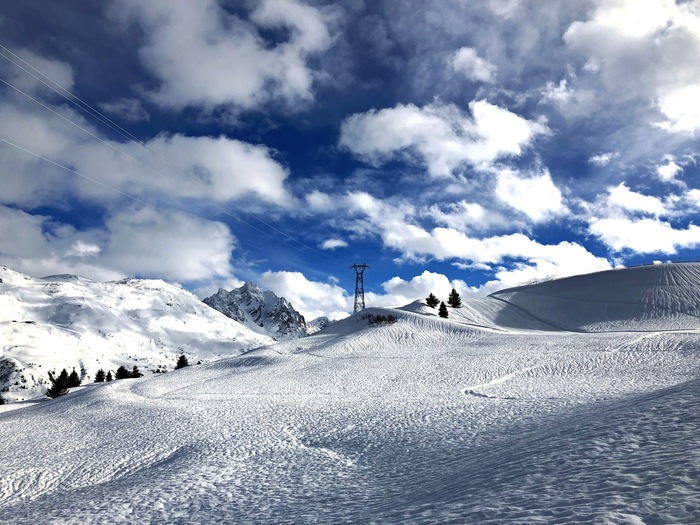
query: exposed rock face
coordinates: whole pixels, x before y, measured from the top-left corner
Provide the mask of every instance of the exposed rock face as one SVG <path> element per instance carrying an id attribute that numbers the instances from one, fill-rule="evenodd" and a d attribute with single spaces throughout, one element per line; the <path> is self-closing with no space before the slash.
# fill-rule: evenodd
<path id="1" fill-rule="evenodd" d="M 325 328 L 334 322 L 327 317 L 323 316 L 315 319 L 307 323 L 309 335 L 315 333 Z"/>
<path id="2" fill-rule="evenodd" d="M 234 320 L 259 333 L 270 336 L 279 341 L 303 337 L 311 333 L 303 316 L 283 297 L 279 297 L 271 291 L 264 290 L 252 283 L 245 283 L 242 287 L 229 291 L 220 288 L 217 293 L 205 299 L 204 303 Z"/>

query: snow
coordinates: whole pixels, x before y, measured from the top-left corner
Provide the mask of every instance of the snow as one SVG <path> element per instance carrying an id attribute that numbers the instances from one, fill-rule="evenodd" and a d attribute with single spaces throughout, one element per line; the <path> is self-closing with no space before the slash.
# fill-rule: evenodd
<path id="1" fill-rule="evenodd" d="M 244 351 L 273 343 L 271 338 L 251 331 L 205 305 L 194 295 L 178 287 L 159 280 L 129 279 L 117 282 L 99 283 L 78 276 L 62 275 L 34 279 L 5 267 L 0 267 L 0 387 L 11 389 L 2 395 L 11 400 L 27 399 L 43 394 L 48 383 L 47 370 L 74 369 L 82 373 L 84 381 L 91 381 L 98 368 L 115 371 L 121 364 L 130 369 L 136 364 L 143 371 L 172 370 L 178 356 L 185 353 L 191 361 L 210 360 L 239 354 Z"/>
<path id="2" fill-rule="evenodd" d="M 485 523 L 700 523 L 700 418 L 696 407 L 700 389 L 700 330 L 679 326 L 680 315 L 668 315 L 667 304 L 688 305 L 700 290 L 671 285 L 656 294 L 664 303 L 629 304 L 629 319 L 617 316 L 615 330 L 586 332 L 547 328 L 550 320 L 580 326 L 590 321 L 592 309 L 575 298 L 592 294 L 596 273 L 578 293 L 571 284 L 568 314 L 538 320 L 517 306 L 493 297 L 471 301 L 442 320 L 435 310 L 416 304 L 393 310 L 369 308 L 364 313 L 396 316 L 396 323 L 370 326 L 359 314 L 335 323 L 311 336 L 249 351 L 241 355 L 161 375 L 87 386 L 58 399 L 0 413 L 0 523 Z M 557 312 L 545 305 L 552 298 L 541 292 L 525 295 L 537 312 Z M 677 282 L 698 270 L 687 265 L 660 268 Z M 625 289 L 624 281 L 637 282 L 633 271 L 619 270 L 610 295 Z M 595 300 L 605 301 L 605 285 Z"/>

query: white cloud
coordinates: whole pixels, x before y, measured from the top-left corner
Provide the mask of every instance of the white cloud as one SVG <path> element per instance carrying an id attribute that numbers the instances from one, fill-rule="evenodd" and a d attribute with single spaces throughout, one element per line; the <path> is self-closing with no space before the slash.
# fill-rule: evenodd
<path id="1" fill-rule="evenodd" d="M 59 273 L 73 273 L 99 280 L 108 280 L 137 275 L 145 277 L 162 278 L 183 282 L 220 278 L 230 278 L 232 274 L 230 259 L 234 244 L 234 238 L 226 225 L 181 213 L 164 214 L 150 208 L 130 209 L 112 214 L 103 227 L 80 231 L 72 226 L 55 222 L 48 216 L 34 215 L 0 205 L 0 257 L 5 265 L 35 276 Z"/>
<path id="2" fill-rule="evenodd" d="M 301 272 L 277 271 L 279 272 L 266 271 L 259 280 L 259 284 L 264 288 L 272 290 L 276 294 L 284 297 L 309 321 L 321 316 L 325 316 L 335 320 L 347 317 L 347 312 L 352 311 L 352 299 L 345 290 L 336 284 L 310 281 Z"/>
<path id="3" fill-rule="evenodd" d="M 131 0 L 112 3 L 112 14 L 122 21 L 136 20 L 145 31 L 146 42 L 139 52 L 140 58 L 160 82 L 159 88 L 150 94 L 153 101 L 165 107 L 176 108 L 199 106 L 210 109 L 220 106 L 248 109 L 261 107 L 271 100 L 279 99 L 290 104 L 314 99 L 312 89 L 315 73 L 307 63 L 312 55 L 325 51 L 332 43 L 322 12 L 295 0 L 264 0 L 254 3 L 249 22 L 227 13 L 215 0 L 190 1 L 186 0 L 164 0 L 144 2 Z M 289 31 L 288 39 L 281 42 L 267 42 L 262 33 L 269 30 Z"/>
<path id="4" fill-rule="evenodd" d="M 305 196 L 305 200 L 312 210 L 324 212 L 333 210 L 336 205 L 334 202 L 332 197 L 327 194 L 317 190 L 313 190 L 313 191 Z"/>
<path id="5" fill-rule="evenodd" d="M 333 250 L 337 248 L 341 248 L 348 247 L 348 243 L 341 239 L 334 238 L 326 240 L 322 243 L 320 247 L 326 250 Z"/>
<path id="6" fill-rule="evenodd" d="M 655 218 L 632 219 L 626 218 L 605 218 L 592 221 L 588 230 L 614 251 L 630 250 L 639 253 L 665 253 L 670 254 L 675 253 L 678 248 L 693 248 L 700 245 L 700 227 L 691 224 L 685 229 L 676 229 L 668 223 Z"/>
<path id="7" fill-rule="evenodd" d="M 419 299 L 423 299 L 433 292 L 439 298 L 446 301 L 453 287 L 460 293 L 466 293 L 468 289 L 467 285 L 461 280 L 450 281 L 445 275 L 432 272 L 426 270 L 422 274 L 415 276 L 408 281 L 396 276 L 381 284 L 386 294 L 366 293 L 366 301 L 368 305 L 383 307 L 400 307 Z"/>
<path id="8" fill-rule="evenodd" d="M 234 244 L 234 238 L 227 225 L 182 213 L 164 213 L 145 207 L 140 209 L 125 210 L 111 216 L 106 222 L 109 238 L 101 258 L 104 263 L 130 276 L 135 275 L 164 278 L 181 282 L 190 282 L 217 277 L 229 277 L 232 273 L 230 259 Z"/>
<path id="9" fill-rule="evenodd" d="M 630 212 L 640 212 L 655 215 L 662 215 L 666 213 L 666 208 L 663 202 L 656 197 L 645 195 L 632 191 L 623 183 L 617 186 L 609 189 L 609 193 L 607 197 L 607 202 L 609 206 L 617 207 Z"/>
<path id="10" fill-rule="evenodd" d="M 119 120 L 133 123 L 136 122 L 149 121 L 150 117 L 148 113 L 144 108 L 140 100 L 131 98 L 118 98 L 111 101 L 99 104 L 100 108 L 106 113 L 111 114 Z"/>
<path id="11" fill-rule="evenodd" d="M 496 66 L 488 61 L 478 56 L 477 52 L 472 48 L 466 47 L 462 47 L 450 56 L 450 63 L 453 70 L 465 74 L 466 77 L 472 80 L 484 82 L 494 82 L 497 70 Z"/>
<path id="12" fill-rule="evenodd" d="M 261 200 L 284 206 L 290 205 L 291 198 L 284 185 L 289 172 L 273 158 L 274 152 L 265 147 L 223 137 L 193 137 L 161 134 L 141 145 L 106 140 L 102 142 L 60 118 L 33 108 L 0 103 L 0 134 L 9 141 L 62 165 L 67 166 L 96 181 L 87 180 L 9 146 L 0 144 L 7 173 L 14 173 L 0 188 L 0 202 L 29 206 L 52 203 L 63 194 L 77 193 L 87 198 L 111 201 L 123 198 L 117 191 L 152 200 L 153 195 L 226 201 L 255 196 Z M 78 114 L 66 108 L 59 108 L 66 117 L 97 136 L 98 132 Z"/>
<path id="13" fill-rule="evenodd" d="M 600 167 L 604 167 L 610 164 L 612 161 L 620 156 L 619 152 L 608 152 L 604 153 L 601 153 L 593 156 L 588 159 L 588 162 L 596 166 Z"/>
<path id="14" fill-rule="evenodd" d="M 665 159 L 666 163 L 658 166 L 657 165 L 656 172 L 660 180 L 669 183 L 678 182 L 676 179 L 676 175 L 683 171 L 683 168 L 677 164 L 672 156 L 670 156 Z"/>
<path id="15" fill-rule="evenodd" d="M 419 157 L 427 166 L 428 172 L 434 177 L 447 177 L 468 165 L 477 166 L 488 166 L 497 159 L 512 156 L 519 156 L 535 137 L 546 132 L 548 127 L 542 122 L 529 121 L 501 107 L 493 105 L 483 99 L 469 103 L 471 118 L 454 105 L 437 102 L 421 107 L 410 104 L 352 115 L 345 120 L 341 127 L 340 145 L 347 148 L 364 161 L 376 166 L 406 154 Z"/>
<path id="16" fill-rule="evenodd" d="M 57 96 L 51 89 L 70 91 L 74 85 L 74 77 L 72 68 L 66 63 L 45 58 L 25 49 L 13 51 L 17 56 L 9 56 L 16 63 L 21 67 L 14 66 L 4 60 L 0 64 L 0 70 L 6 75 L 5 79 L 17 88 L 32 95 L 39 95 L 53 97 Z"/>
<path id="17" fill-rule="evenodd" d="M 642 9 L 636 0 L 616 0 L 598 3 L 587 21 L 576 21 L 568 28 L 563 37 L 568 46 L 588 58 L 586 70 L 599 76 L 608 92 L 604 100 L 624 100 L 637 99 L 658 108 L 664 119 L 656 124 L 671 132 L 678 133 L 692 133 L 700 128 L 700 113 L 695 102 L 700 94 L 700 70 L 697 66 L 697 58 L 700 54 L 700 13 L 695 2 L 677 2 L 673 0 L 647 0 Z"/>
<path id="18" fill-rule="evenodd" d="M 437 223 L 452 228 L 463 231 L 471 231 L 484 229 L 494 225 L 502 225 L 506 222 L 502 216 L 487 210 L 479 204 L 462 200 L 458 202 L 449 204 L 445 206 L 433 205 L 425 209 L 421 214 L 432 219 Z"/>
<path id="19" fill-rule="evenodd" d="M 505 168 L 498 175 L 496 190 L 496 196 L 505 203 L 528 216 L 534 222 L 541 222 L 567 213 L 568 211 L 562 200 L 562 194 L 552 181 L 550 173 L 545 169 L 541 174 L 522 178 L 515 172 Z"/>
<path id="20" fill-rule="evenodd" d="M 438 227 L 428 231 L 419 225 L 409 222 L 411 218 L 405 209 L 398 208 L 378 200 L 366 193 L 350 193 L 347 198 L 347 205 L 351 211 L 364 215 L 380 233 L 385 246 L 399 251 L 406 259 L 420 259 L 427 256 L 440 260 L 455 259 L 459 262 L 492 264 L 501 263 L 506 260 L 525 260 L 526 264 L 548 269 L 555 268 L 559 275 L 569 275 L 583 267 L 587 269 L 606 269 L 610 267 L 607 260 L 594 256 L 577 243 L 563 242 L 553 245 L 544 245 L 519 233 L 480 238 L 468 235 L 455 229 Z"/>

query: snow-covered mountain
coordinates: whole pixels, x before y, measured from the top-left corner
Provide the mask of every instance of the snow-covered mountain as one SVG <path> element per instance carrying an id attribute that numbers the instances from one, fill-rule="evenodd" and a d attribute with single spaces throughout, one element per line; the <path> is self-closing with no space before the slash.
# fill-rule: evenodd
<path id="1" fill-rule="evenodd" d="M 249 349 L 273 343 L 271 338 L 252 331 L 203 304 L 196 296 L 178 287 L 159 280 L 132 279 L 103 283 L 72 275 L 59 275 L 36 279 L 4 267 L 0 268 L 0 390 L 8 390 L 2 395 L 10 400 L 26 399 L 42 394 L 46 387 L 48 370 L 75 369 L 89 382 L 99 368 L 115 371 L 122 364 L 130 369 L 136 364 L 143 372 L 172 370 L 178 355 L 186 354 L 192 363 L 237 355 Z"/>
<path id="2" fill-rule="evenodd" d="M 228 317 L 261 334 L 268 335 L 278 341 L 293 339 L 306 336 L 311 333 L 303 316 L 283 297 L 279 297 L 271 291 L 265 290 L 254 284 L 249 282 L 231 291 L 227 291 L 221 288 L 213 295 L 204 299 L 204 303 L 222 313 Z"/>
<path id="3" fill-rule="evenodd" d="M 327 316 L 321 316 L 307 323 L 308 334 L 310 335 L 316 333 L 321 330 L 331 325 L 335 321 L 331 321 Z"/>
<path id="4" fill-rule="evenodd" d="M 698 264 L 646 268 L 646 274 L 655 285 L 644 296 L 644 323 L 640 323 L 640 303 L 631 297 L 640 283 L 634 270 L 615 271 L 614 286 L 605 287 L 609 273 L 593 274 L 579 281 L 562 281 L 569 290 L 565 309 L 557 314 L 561 289 L 517 290 L 526 300 L 515 304 L 499 297 L 467 299 L 444 320 L 432 309 L 418 303 L 394 310 L 372 308 L 333 324 L 315 335 L 254 350 L 243 355 L 171 373 L 82 387 L 56 400 L 0 406 L 0 523 L 308 523 L 476 523 L 486 525 L 544 523 L 700 523 L 700 410 L 700 329 L 681 329 L 669 306 L 690 318 L 700 290 L 692 277 L 700 272 Z M 616 309 L 614 331 L 568 331 L 550 324 L 555 321 L 583 327 L 595 311 L 588 302 L 595 288 L 599 319 L 605 319 L 605 307 L 629 300 L 627 310 Z M 369 323 L 368 315 L 396 317 L 394 323 Z"/>

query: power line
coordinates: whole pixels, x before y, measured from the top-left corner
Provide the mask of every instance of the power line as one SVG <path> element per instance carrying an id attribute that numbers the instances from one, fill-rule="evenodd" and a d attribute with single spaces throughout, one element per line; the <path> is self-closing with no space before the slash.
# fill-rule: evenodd
<path id="1" fill-rule="evenodd" d="M 103 182 L 93 178 L 69 167 L 52 160 L 42 155 L 27 149 L 0 136 L 0 142 L 4 143 L 34 157 L 44 161 L 52 165 L 117 193 L 127 198 L 168 215 L 172 215 L 173 211 L 162 208 L 158 206 Z M 281 253 L 269 250 L 241 240 L 236 237 L 236 243 L 242 245 L 247 246 L 256 250 L 283 258 L 287 256 Z M 321 268 L 321 266 L 307 263 L 307 266 L 312 267 Z"/>
<path id="2" fill-rule="evenodd" d="M 134 143 L 157 159 L 186 176 L 191 181 L 195 182 L 222 199 L 224 198 L 213 189 L 192 176 L 180 167 L 173 164 L 149 148 L 129 132 L 71 92 L 4 46 L 0 43 L 0 48 L 15 57 L 34 71 L 51 82 L 52 86 L 23 67 L 6 55 L 0 52 L 1 56 L 38 81 L 73 104 L 79 109 L 106 125 L 129 141 Z M 72 121 L 5 80 L 0 79 L 5 84 L 83 131 L 106 145 L 131 159 L 158 176 L 162 176 L 162 174 L 120 149 L 104 140 L 88 130 Z M 316 253 L 330 262 L 338 262 L 332 258 L 261 219 L 255 212 L 247 212 L 265 226 L 303 247 Z M 233 215 L 215 204 L 213 207 L 218 211 L 240 222 L 245 225 L 273 238 L 270 234 Z M 80 101 L 80 106 L 76 101 Z"/>

